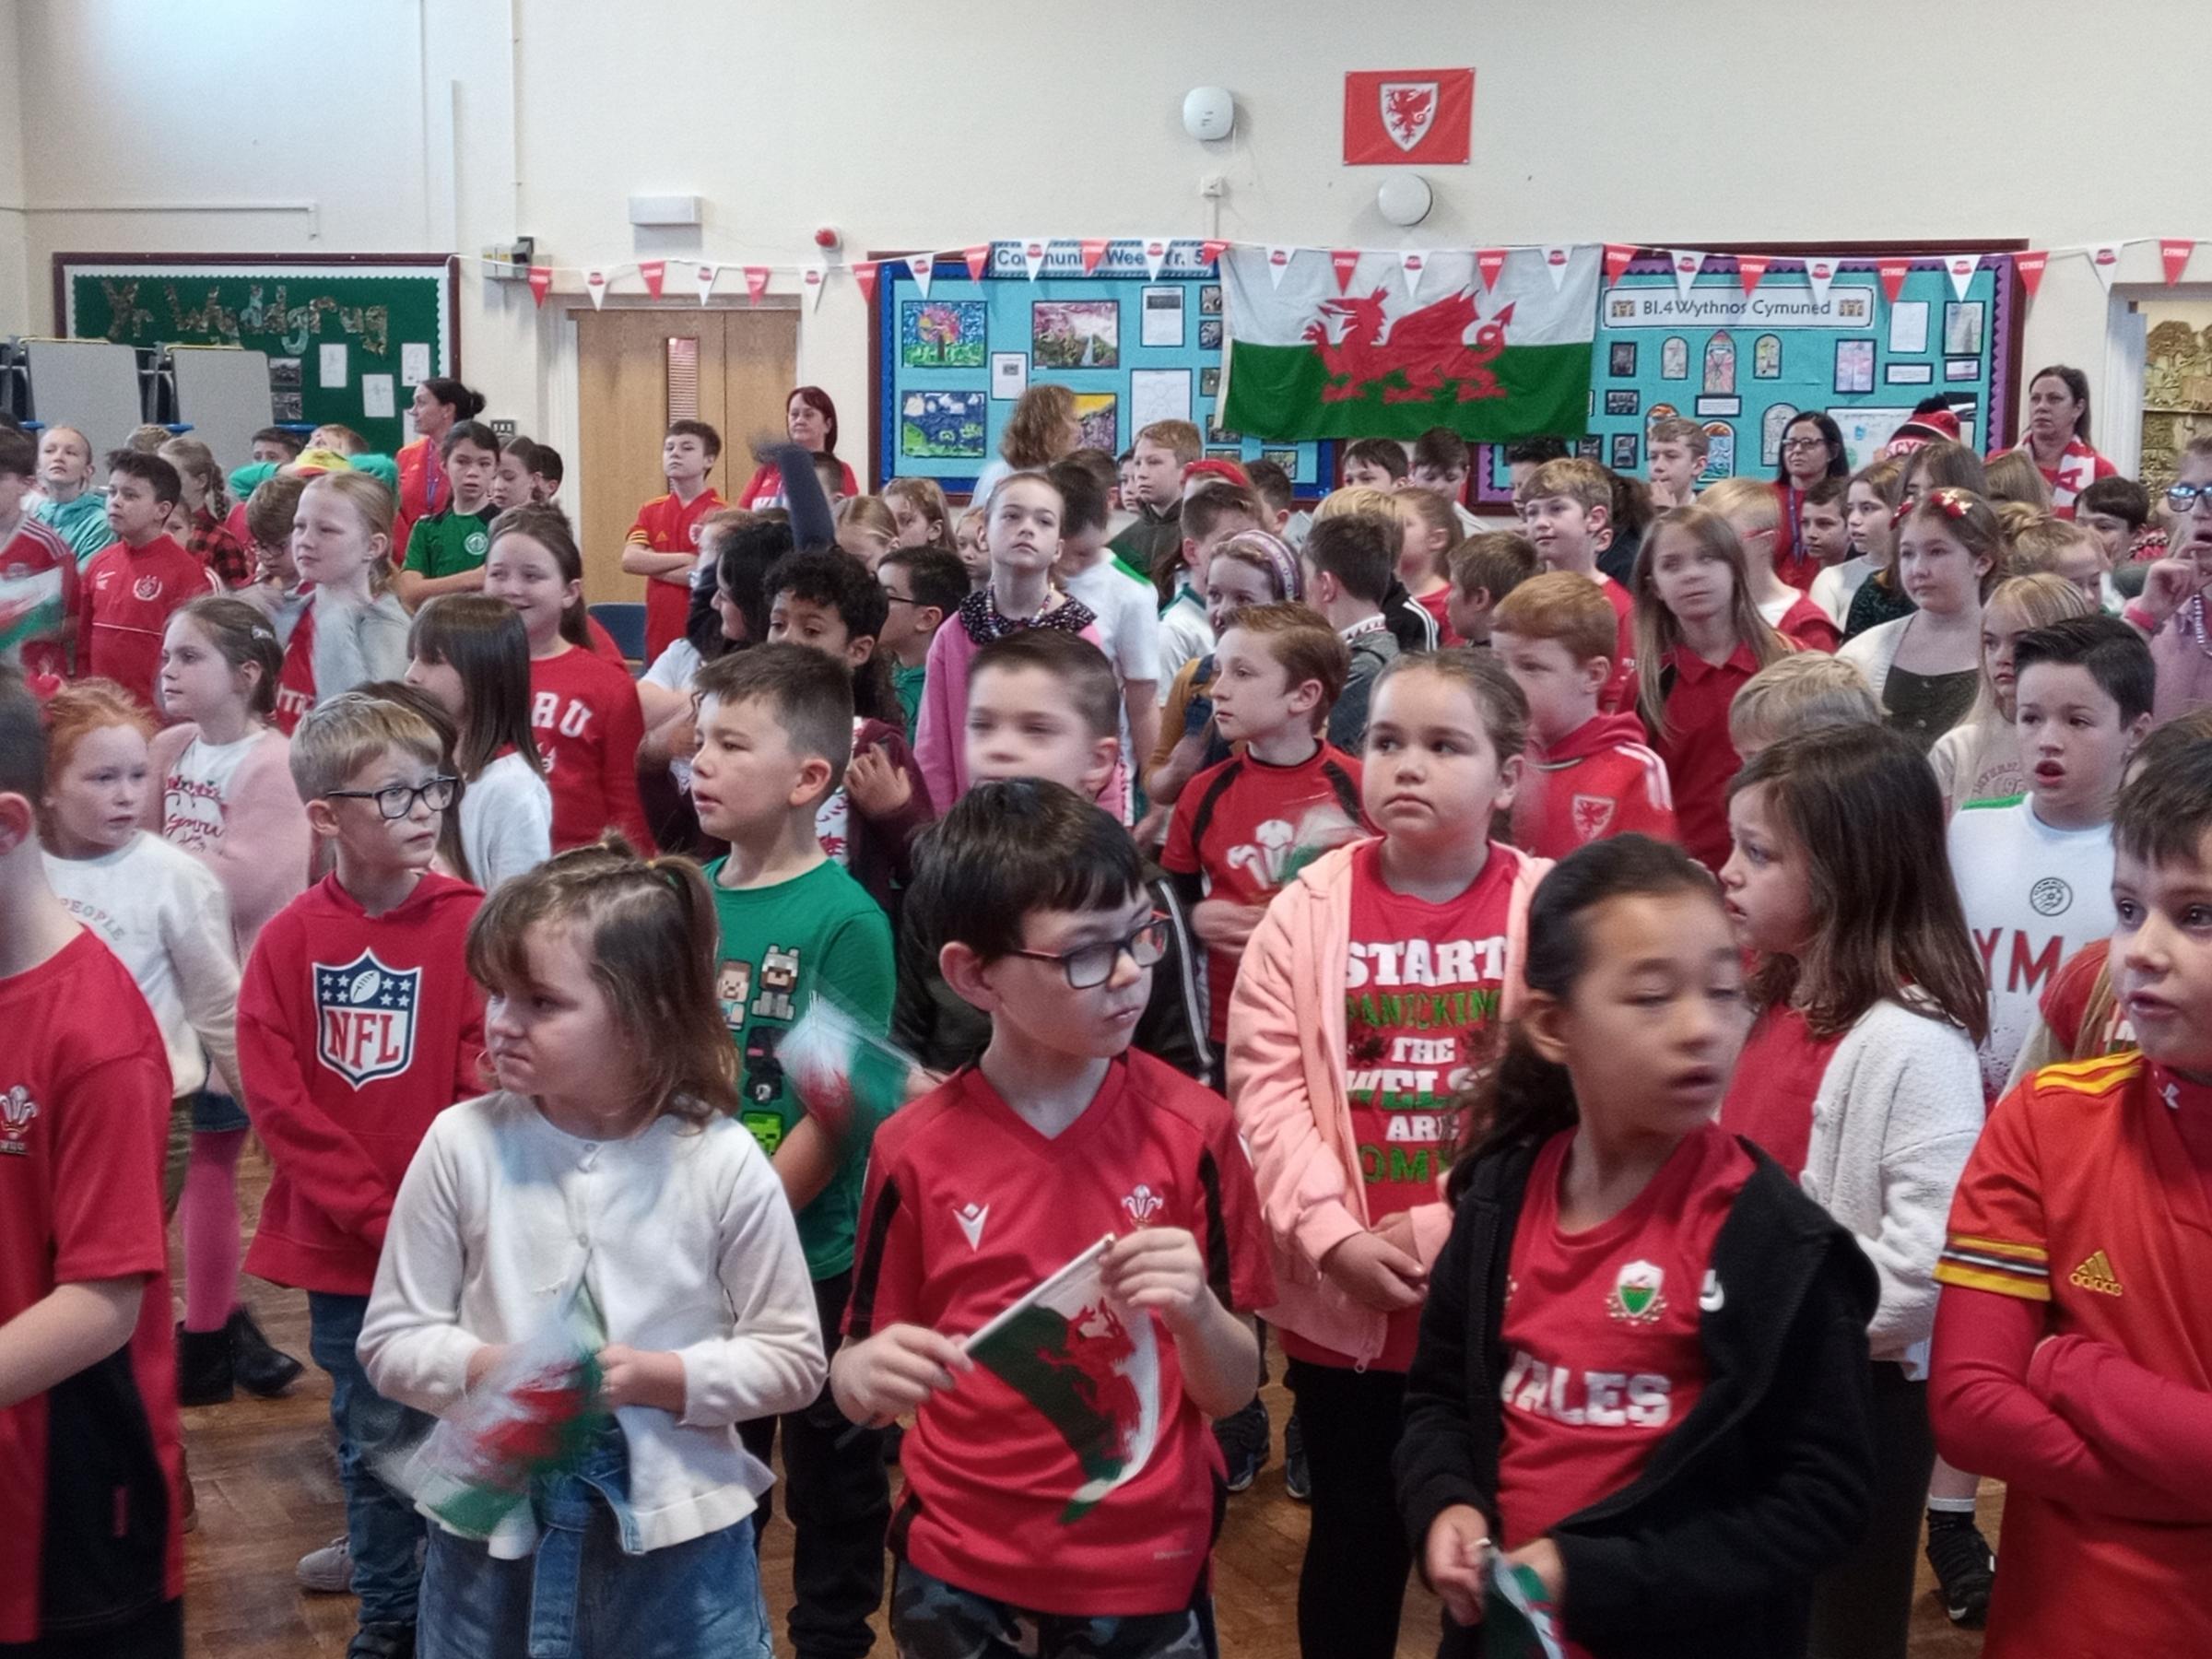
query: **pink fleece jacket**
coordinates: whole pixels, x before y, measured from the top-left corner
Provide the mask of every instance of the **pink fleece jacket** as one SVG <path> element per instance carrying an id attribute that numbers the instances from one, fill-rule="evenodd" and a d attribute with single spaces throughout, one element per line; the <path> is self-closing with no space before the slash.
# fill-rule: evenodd
<path id="1" fill-rule="evenodd" d="M 1382 1352 L 1387 1336 L 1387 1315 L 1355 1300 L 1321 1274 L 1318 1264 L 1335 1244 L 1370 1227 L 1346 1080 L 1347 978 L 1353 859 L 1364 841 L 1333 851 L 1316 861 L 1274 898 L 1242 955 L 1228 1023 L 1228 1080 L 1239 1126 L 1252 1157 L 1281 1300 L 1264 1315 L 1271 1322 L 1365 1365 Z M 1508 1020 L 1516 1017 L 1526 994 L 1523 975 L 1529 900 L 1550 864 L 1493 841 L 1491 855 L 1515 861 L 1507 926 L 1506 973 L 1500 1010 Z M 1432 1264 L 1448 1238 L 1453 1214 L 1440 1194 L 1440 1198 L 1408 1211 L 1423 1266 Z"/>
<path id="2" fill-rule="evenodd" d="M 313 857 L 313 837 L 288 767 L 288 739 L 273 726 L 264 730 L 239 766 L 222 805 L 224 827 L 220 842 L 209 852 L 196 853 L 219 878 L 229 898 L 241 959 L 245 960 L 264 923 L 307 888 Z M 164 830 L 165 779 L 181 755 L 198 735 L 197 724 L 186 723 L 161 729 L 149 742 L 150 780 L 141 821 L 158 836 Z"/>

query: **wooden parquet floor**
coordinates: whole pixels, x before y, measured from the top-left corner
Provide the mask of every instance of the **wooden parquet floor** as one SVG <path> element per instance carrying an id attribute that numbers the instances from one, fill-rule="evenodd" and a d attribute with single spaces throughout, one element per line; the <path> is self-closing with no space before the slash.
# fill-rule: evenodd
<path id="1" fill-rule="evenodd" d="M 351 1597 L 306 1594 L 293 1582 L 297 1557 L 344 1531 L 343 1505 L 329 1439 L 327 1379 L 311 1365 L 286 1399 L 264 1402 L 241 1394 L 229 1404 L 183 1412 L 200 1524 L 188 1541 L 187 1650 L 191 1659 L 337 1659 L 354 1626 Z M 1217 1618 L 1228 1659 L 1296 1659 L 1295 1588 L 1306 1535 L 1305 1512 L 1283 1490 L 1279 1438 L 1290 1404 L 1278 1381 L 1266 1391 L 1277 1435 L 1275 1454 L 1252 1490 L 1234 1499 L 1216 1555 Z M 273 1342 L 304 1359 L 308 1335 L 304 1296 L 248 1279 L 248 1300 Z M 1914 1620 L 1913 1659 L 1973 1659 L 1981 1651 L 1979 1635 L 1953 1630 L 1934 1601 L 1924 1570 Z M 765 1543 L 763 1567 L 782 1653 L 782 1627 L 788 1606 L 792 1534 L 780 1515 Z M 1425 1659 L 1434 1652 L 1438 1613 L 1433 1599 L 1416 1584 L 1408 1593 L 1399 1659 Z M 265 1181 L 265 1167 L 250 1152 L 241 1174 L 250 1218 Z M 1984 1524 L 1994 1538 L 2001 1497 L 1984 1496 Z"/>

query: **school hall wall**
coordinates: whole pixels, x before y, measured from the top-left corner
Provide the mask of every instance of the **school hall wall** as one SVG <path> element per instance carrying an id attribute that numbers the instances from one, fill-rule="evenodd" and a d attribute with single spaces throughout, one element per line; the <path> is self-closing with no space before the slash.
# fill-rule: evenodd
<path id="1" fill-rule="evenodd" d="M 699 253 L 726 262 L 806 260 L 818 225 L 841 229 L 850 255 L 1013 236 L 1176 234 L 1384 249 L 1602 239 L 1674 243 L 2023 237 L 2041 247 L 2121 234 L 2212 234 L 2200 187 L 2212 142 L 2147 80 L 2145 67 L 2193 44 L 2189 0 L 2102 0 L 2092 11 L 2019 0 L 1870 0 L 1812 13 L 1758 0 L 1440 6 L 1433 0 L 1124 0 L 1112 6 L 1068 0 L 362 0 L 307 10 L 283 0 L 0 0 L 0 327 L 51 329 L 49 256 L 57 250 L 475 252 L 526 232 L 554 265 Z M 1343 70 L 1474 64 L 1477 73 L 1473 164 L 1430 171 L 1437 207 L 1410 232 L 1387 226 L 1373 205 L 1384 170 L 1340 165 Z M 467 274 L 461 284 L 464 373 L 525 429 L 575 452 L 573 290 L 535 308 L 526 287 Z M 865 306 L 841 276 L 802 323 L 801 374 L 836 395 L 857 463 L 870 395 Z M 2083 260 L 2054 261 L 2027 324 L 2027 359 L 2077 362 L 2101 388 L 2112 300 Z M 1202 83 L 1230 88 L 1240 109 L 1234 138 L 1201 146 L 1181 129 L 1182 96 Z M 700 233 L 632 230 L 626 199 L 645 193 L 700 195 L 707 221 Z M 2158 283 L 2156 246 L 2130 249 L 2122 283 Z M 1199 181 L 1220 175 L 1218 220 Z M 679 269 L 669 302 L 697 302 Z M 769 302 L 799 303 L 786 276 Z"/>

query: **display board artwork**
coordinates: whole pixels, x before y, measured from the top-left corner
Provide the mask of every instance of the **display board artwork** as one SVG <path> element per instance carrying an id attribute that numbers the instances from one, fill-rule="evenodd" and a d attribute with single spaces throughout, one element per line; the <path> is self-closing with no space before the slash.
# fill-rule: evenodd
<path id="1" fill-rule="evenodd" d="M 1032 379 L 1066 384 L 1076 393 L 1084 444 L 1118 455 L 1153 420 L 1185 419 L 1200 427 L 1207 454 L 1244 462 L 1267 457 L 1285 466 L 1300 494 L 1316 495 L 1334 479 L 1332 444 L 1263 442 L 1218 425 L 1223 340 L 1222 290 L 1198 241 L 1171 241 L 1156 272 L 1138 241 L 1110 242 L 1087 275 L 1079 244 L 1047 244 L 1033 277 L 1021 243 L 992 243 L 979 280 L 957 256 L 935 262 L 928 282 L 917 283 L 906 263 L 885 258 L 872 300 L 877 401 L 870 470 L 877 483 L 897 476 L 928 476 L 955 495 L 967 492 L 993 456 L 1016 402 Z"/>
<path id="2" fill-rule="evenodd" d="M 1832 262 L 1828 283 L 1818 291 L 1801 261 L 1774 259 L 1748 295 L 1734 258 L 1711 254 L 1687 288 L 1666 258 L 1638 256 L 1599 295 L 1587 435 L 1568 439 L 1571 448 L 1623 474 L 1642 475 L 1649 425 L 1669 416 L 1695 419 L 1709 434 L 1706 483 L 1729 475 L 1772 476 L 1784 427 L 1800 411 L 1829 412 L 1841 426 L 1853 469 L 1867 464 L 1921 399 L 1944 396 L 1959 417 L 1963 441 L 1983 452 L 2012 439 L 2019 362 L 2018 318 L 2011 255 L 1983 253 L 1960 291 L 1942 255 L 1891 261 L 1845 257 Z M 1477 470 L 1482 501 L 1511 501 L 1503 447 L 1488 445 Z M 1894 300 L 1886 294 L 1881 265 L 1904 265 Z"/>
<path id="3" fill-rule="evenodd" d="M 362 433 L 375 453 L 393 453 L 410 437 L 404 419 L 417 381 L 459 373 L 458 309 L 453 263 L 443 255 L 326 255 L 321 256 L 59 253 L 54 256 L 56 314 L 69 336 L 147 347 L 168 344 L 228 345 L 264 351 L 269 359 L 274 420 L 344 424 Z"/>

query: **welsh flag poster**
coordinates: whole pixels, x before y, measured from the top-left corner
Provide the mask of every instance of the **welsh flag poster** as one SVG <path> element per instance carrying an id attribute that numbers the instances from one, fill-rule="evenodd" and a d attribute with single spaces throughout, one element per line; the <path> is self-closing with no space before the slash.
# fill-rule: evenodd
<path id="1" fill-rule="evenodd" d="M 1580 435 L 1587 425 L 1602 249 L 1514 250 L 1486 288 L 1473 252 L 1430 253 L 1411 290 L 1395 258 L 1367 257 L 1341 296 L 1329 260 L 1294 260 L 1277 282 L 1264 248 L 1235 248 L 1221 258 L 1230 342 L 1222 426 L 1270 441 L 1389 437 L 1410 440 L 1440 425 L 1471 441 L 1503 441 L 1535 435 Z"/>
<path id="2" fill-rule="evenodd" d="M 1048 1419 L 1073 1453 L 1076 1463 L 1061 1523 L 1073 1523 L 1145 1468 L 1158 1438 L 1161 1410 L 1159 1359 L 1153 1321 L 1147 1313 L 1111 1306 L 1100 1285 L 1100 1264 L 1113 1240 L 1110 1235 L 1088 1249 L 979 1330 L 963 1344 L 968 1358 L 1006 1382 Z"/>

